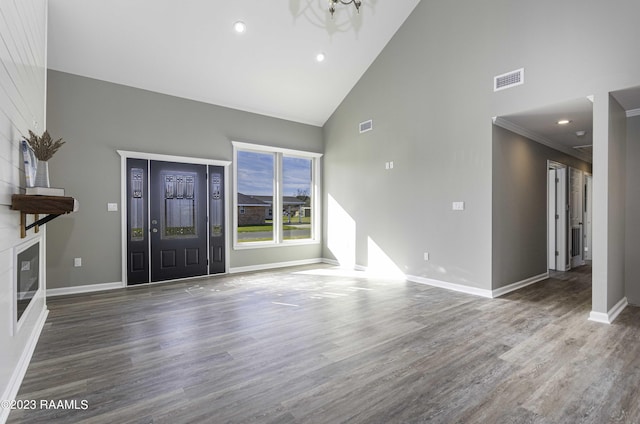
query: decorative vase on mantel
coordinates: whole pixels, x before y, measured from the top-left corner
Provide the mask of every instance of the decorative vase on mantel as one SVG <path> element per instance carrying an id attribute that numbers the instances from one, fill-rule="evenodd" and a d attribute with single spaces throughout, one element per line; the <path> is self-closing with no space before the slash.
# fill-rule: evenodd
<path id="1" fill-rule="evenodd" d="M 38 160 L 37 165 L 34 185 L 37 187 L 44 187 L 49 188 L 50 186 L 49 174 L 48 161 Z"/>
<path id="2" fill-rule="evenodd" d="M 61 139 L 56 140 L 54 141 L 46 130 L 44 132 L 41 137 L 29 130 L 29 139 L 25 138 L 26 141 L 37 159 L 36 171 L 34 181 L 34 187 L 41 187 L 50 188 L 48 161 L 65 142 Z"/>

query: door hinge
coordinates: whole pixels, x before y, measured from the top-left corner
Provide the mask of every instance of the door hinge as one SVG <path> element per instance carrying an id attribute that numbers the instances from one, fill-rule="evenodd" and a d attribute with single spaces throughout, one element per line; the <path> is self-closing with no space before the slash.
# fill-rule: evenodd
<path id="1" fill-rule="evenodd" d="M 557 251 L 555 251 L 555 256 L 559 256 L 559 252 Z"/>
<path id="2" fill-rule="evenodd" d="M 556 214 L 555 217 L 555 219 L 559 219 L 559 214 Z"/>

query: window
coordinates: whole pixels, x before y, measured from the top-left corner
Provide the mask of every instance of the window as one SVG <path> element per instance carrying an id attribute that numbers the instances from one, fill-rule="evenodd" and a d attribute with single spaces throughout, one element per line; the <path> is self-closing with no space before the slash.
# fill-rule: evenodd
<path id="1" fill-rule="evenodd" d="M 319 242 L 319 220 L 315 219 L 319 205 L 318 197 L 319 163 L 320 154 L 286 149 L 275 148 L 245 143 L 233 142 L 235 163 L 235 194 L 234 225 L 235 231 L 234 244 L 236 248 L 241 248 Z"/>
<path id="2" fill-rule="evenodd" d="M 283 210 L 281 227 L 282 226 L 283 240 L 307 239 L 311 238 L 311 214 L 305 214 L 305 208 L 310 208 L 311 204 L 313 159 L 297 157 L 282 156 L 282 179 L 283 195 L 282 200 Z"/>

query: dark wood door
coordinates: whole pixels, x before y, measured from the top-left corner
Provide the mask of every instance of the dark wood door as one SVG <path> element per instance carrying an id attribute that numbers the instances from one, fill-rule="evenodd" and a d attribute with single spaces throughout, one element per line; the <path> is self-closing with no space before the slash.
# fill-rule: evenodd
<path id="1" fill-rule="evenodd" d="M 151 255 L 151 282 L 205 275 L 208 271 L 207 256 L 208 233 L 207 228 L 207 192 L 206 165 L 201 165 L 154 161 L 150 161 L 150 223 Z"/>

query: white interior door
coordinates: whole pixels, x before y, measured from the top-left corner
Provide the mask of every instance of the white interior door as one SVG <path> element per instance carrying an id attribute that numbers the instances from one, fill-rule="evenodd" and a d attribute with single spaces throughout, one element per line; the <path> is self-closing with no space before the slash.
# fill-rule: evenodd
<path id="1" fill-rule="evenodd" d="M 569 235 L 569 242 L 571 263 L 571 267 L 575 267 L 584 265 L 583 250 L 583 246 L 584 236 L 583 232 L 584 190 L 584 172 L 570 167 L 569 184 L 569 222 L 570 226 Z"/>
<path id="2" fill-rule="evenodd" d="M 584 258 L 586 262 L 592 260 L 592 193 L 593 183 L 591 175 L 585 175 L 585 183 L 584 220 Z"/>
<path id="3" fill-rule="evenodd" d="M 548 269 L 553 270 L 557 270 L 556 259 L 556 181 L 557 177 L 555 168 L 548 169 L 548 215 L 547 219 L 548 227 Z"/>
<path id="4" fill-rule="evenodd" d="M 567 190 L 567 168 L 558 168 L 556 171 L 556 269 L 559 271 L 568 271 L 571 267 L 571 263 L 569 255 L 568 232 L 568 213 Z"/>

